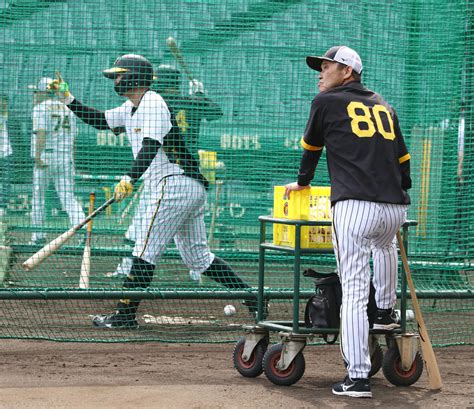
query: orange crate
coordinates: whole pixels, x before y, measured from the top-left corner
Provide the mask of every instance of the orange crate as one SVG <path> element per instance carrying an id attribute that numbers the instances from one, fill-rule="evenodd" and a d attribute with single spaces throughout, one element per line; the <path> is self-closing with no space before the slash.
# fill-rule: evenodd
<path id="1" fill-rule="evenodd" d="M 318 220 L 331 221 L 330 187 L 314 187 L 299 191 L 293 191 L 289 200 L 285 195 L 285 186 L 274 186 L 274 203 L 273 216 L 276 218 L 308 220 L 314 221 Z M 331 226 L 306 226 L 301 228 L 301 248 L 332 249 L 331 230 Z M 295 226 L 277 224 L 273 224 L 273 244 L 282 246 L 295 247 Z"/>

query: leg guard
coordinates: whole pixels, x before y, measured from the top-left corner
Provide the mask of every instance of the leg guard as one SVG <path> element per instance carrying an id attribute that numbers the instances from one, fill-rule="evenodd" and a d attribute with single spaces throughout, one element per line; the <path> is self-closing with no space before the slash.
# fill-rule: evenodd
<path id="1" fill-rule="evenodd" d="M 133 257 L 133 263 L 129 274 L 125 279 L 123 285 L 123 289 L 127 289 L 148 288 L 152 280 L 155 268 L 156 266 L 137 257 Z M 134 316 L 141 301 L 139 300 L 122 299 L 117 305 L 117 310 L 121 313 Z"/>
<path id="2" fill-rule="evenodd" d="M 228 288 L 235 289 L 245 289 L 250 288 L 248 284 L 244 283 L 243 281 L 232 269 L 224 260 L 216 256 L 213 262 L 206 271 L 205 270 L 202 274 L 223 285 Z"/>

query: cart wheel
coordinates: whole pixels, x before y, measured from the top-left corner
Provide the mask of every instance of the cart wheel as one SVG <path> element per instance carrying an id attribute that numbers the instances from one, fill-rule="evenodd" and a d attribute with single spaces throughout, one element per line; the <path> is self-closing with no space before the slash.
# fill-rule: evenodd
<path id="1" fill-rule="evenodd" d="M 383 355 L 383 350 L 378 341 L 375 341 L 373 347 L 373 351 L 370 358 L 371 360 L 371 369 L 368 376 L 371 377 L 375 375 L 375 374 L 379 372 L 382 366 L 383 359 L 384 353 Z"/>
<path id="2" fill-rule="evenodd" d="M 382 368 L 385 378 L 394 385 L 399 386 L 409 386 L 415 383 L 420 377 L 423 371 L 423 361 L 419 352 L 416 353 L 414 361 L 411 367 L 408 371 L 403 370 L 401 366 L 401 360 L 398 348 L 389 348 L 383 358 Z"/>
<path id="3" fill-rule="evenodd" d="M 267 378 L 274 384 L 282 386 L 289 386 L 297 382 L 303 376 L 305 369 L 305 362 L 303 354 L 299 352 L 291 364 L 286 370 L 282 371 L 277 368 L 277 365 L 280 359 L 283 348 L 283 344 L 275 344 L 267 350 L 263 358 L 263 369 Z"/>
<path id="4" fill-rule="evenodd" d="M 237 370 L 242 376 L 251 378 L 259 376 L 263 371 L 262 363 L 264 355 L 268 345 L 268 340 L 269 339 L 265 338 L 259 342 L 253 351 L 249 360 L 246 363 L 243 359 L 242 354 L 244 350 L 245 343 L 245 339 L 243 336 L 236 344 L 233 351 L 233 358 L 234 366 Z"/>

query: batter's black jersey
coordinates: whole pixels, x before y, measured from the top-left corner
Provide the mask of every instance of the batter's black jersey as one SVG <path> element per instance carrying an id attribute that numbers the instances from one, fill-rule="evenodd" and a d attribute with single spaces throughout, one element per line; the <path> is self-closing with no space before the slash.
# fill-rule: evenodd
<path id="1" fill-rule="evenodd" d="M 312 102 L 310 117 L 301 144 L 305 148 L 299 171 L 298 183 L 303 186 L 310 184 L 323 147 L 326 147 L 327 164 L 331 182 L 331 200 L 333 204 L 338 201 L 350 199 L 399 204 L 409 204 L 410 200 L 406 190 L 411 187 L 410 170 L 410 157 L 401 132 L 396 114 L 389 104 L 378 94 L 366 88 L 360 82 L 352 82 L 318 94 Z"/>
<path id="2" fill-rule="evenodd" d="M 173 109 L 169 106 L 172 127 L 168 134 L 165 137 L 163 143 L 163 147 L 171 163 L 176 163 L 184 170 L 184 174 L 201 182 L 207 190 L 209 183 L 205 178 L 200 171 L 199 162 L 197 154 L 191 152 L 186 143 L 186 139 L 183 135 L 179 126 L 175 115 Z"/>
<path id="3" fill-rule="evenodd" d="M 219 106 L 215 103 L 201 94 L 190 96 L 169 95 L 161 94 L 165 100 L 170 110 L 174 112 L 175 118 L 181 134 L 185 141 L 188 148 L 193 155 L 197 154 L 199 147 L 199 138 L 201 121 L 204 119 L 211 121 L 221 118 L 223 113 Z"/>

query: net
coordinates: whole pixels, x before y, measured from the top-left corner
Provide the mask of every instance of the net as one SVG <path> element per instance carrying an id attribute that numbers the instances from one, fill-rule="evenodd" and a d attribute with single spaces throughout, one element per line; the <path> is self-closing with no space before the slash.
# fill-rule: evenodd
<path id="1" fill-rule="evenodd" d="M 259 216 L 272 213 L 274 186 L 287 184 L 296 178 L 302 151 L 300 144 L 318 78 L 305 65 L 306 55 L 320 55 L 333 45 L 346 44 L 358 51 L 364 64 L 364 85 L 382 94 L 396 109 L 411 156 L 412 186 L 409 218 L 419 221 L 409 232 L 409 256 L 417 289 L 434 295 L 422 303 L 435 345 L 472 343 L 473 313 L 472 289 L 473 271 L 472 225 L 474 221 L 473 180 L 474 163 L 473 136 L 473 3 L 469 0 L 441 3 L 431 0 L 389 2 L 384 1 L 170 0 L 139 2 L 7 0 L 0 3 L 0 83 L 2 98 L 2 211 L 0 241 L 3 306 L 0 315 L 0 337 L 92 341 L 155 340 L 199 342 L 233 341 L 252 318 L 243 301 L 255 293 L 258 281 Z M 122 129 L 97 129 L 70 115 L 54 102 L 50 124 L 57 137 L 42 144 L 37 122 L 41 121 L 41 110 L 34 115 L 34 107 L 49 99 L 41 94 L 41 79 L 52 78 L 58 70 L 78 101 L 102 111 L 120 106 L 125 101 L 113 91 L 113 81 L 102 76 L 102 71 L 113 67 L 117 57 L 129 53 L 144 55 L 154 67 L 153 89 L 160 92 L 173 112 L 177 128 L 185 137 L 188 153 L 199 161 L 200 172 L 209 182 L 202 216 L 206 230 L 198 236 L 208 241 L 212 251 L 227 262 L 249 288 L 231 288 L 194 272 L 183 262 L 178 245 L 172 241 L 157 262 L 153 280 L 143 293 L 154 295 L 139 306 L 140 331 L 133 333 L 106 333 L 91 327 L 91 315 L 114 311 L 125 278 L 115 273 L 123 258 L 131 255 L 133 247 L 125 238 L 146 189 L 139 180 L 129 198 L 111 205 L 93 221 L 89 290 L 77 295 L 84 248 L 85 228 L 39 266 L 27 272 L 20 265 L 45 244 L 83 218 L 88 211 L 91 191 L 95 193 L 95 208 L 112 197 L 115 185 L 129 172 L 136 149 Z M 272 253 L 268 259 L 265 286 L 284 295 L 271 301 L 271 319 L 288 319 L 291 314 L 292 257 Z M 304 258 L 303 265 L 330 271 L 335 268 L 334 256 L 330 252 Z M 324 154 L 312 185 L 326 187 L 329 183 Z M 237 314 L 230 317 L 223 314 L 225 304 L 236 304 Z M 311 293 L 313 283 L 302 280 L 302 291 Z M 34 159 L 38 148 L 45 156 Z M 184 198 L 175 209 L 184 209 Z"/>

